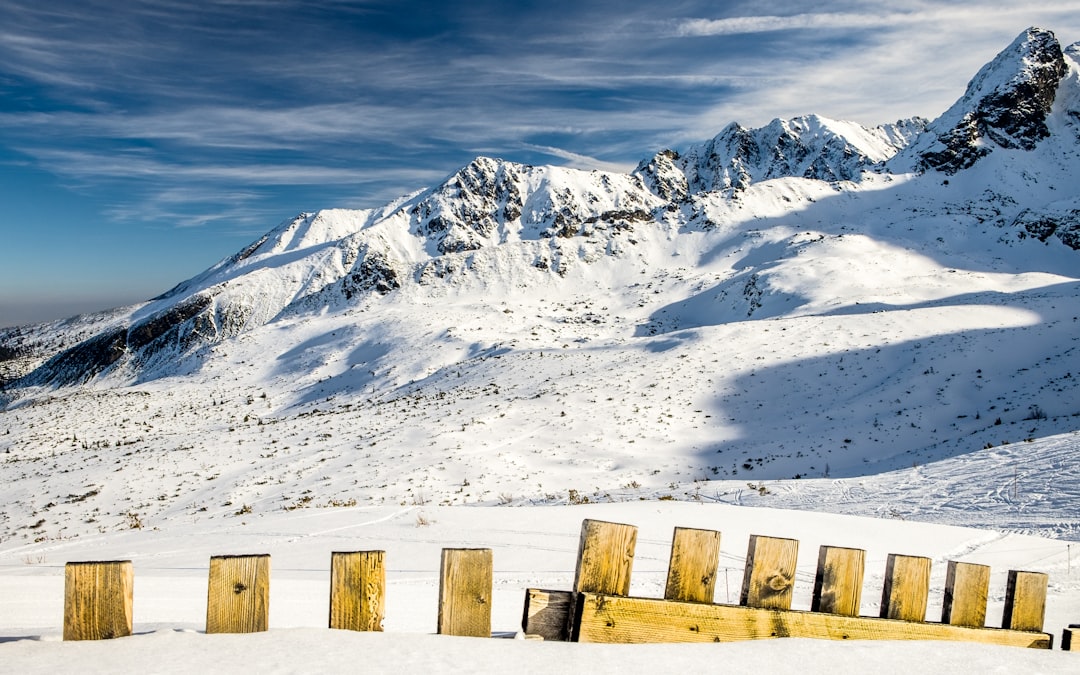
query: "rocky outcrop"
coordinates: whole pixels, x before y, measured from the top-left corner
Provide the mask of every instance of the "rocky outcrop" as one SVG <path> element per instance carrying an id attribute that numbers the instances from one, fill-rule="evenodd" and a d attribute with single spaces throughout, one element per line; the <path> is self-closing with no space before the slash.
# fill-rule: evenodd
<path id="1" fill-rule="evenodd" d="M 918 147 L 917 167 L 922 170 L 936 170 L 950 175 L 967 168 L 996 148 L 1031 150 L 1042 140 L 1051 135 L 1045 122 L 1054 103 L 1059 83 L 1068 71 L 1061 46 L 1052 32 L 1030 27 L 971 80 L 963 97 L 930 126 L 928 139 Z"/>
<path id="2" fill-rule="evenodd" d="M 436 241 L 437 251 L 445 254 L 479 249 L 491 240 L 501 225 L 519 218 L 523 207 L 523 198 L 519 189 L 520 179 L 519 165 L 484 157 L 478 157 L 451 177 L 412 209 L 412 214 L 417 220 L 419 233 Z"/>
<path id="3" fill-rule="evenodd" d="M 634 173 L 640 176 L 646 186 L 651 192 L 667 202 L 675 204 L 687 201 L 690 191 L 686 176 L 678 164 L 681 158 L 677 152 L 670 150 L 662 150 L 651 158 L 640 163 Z"/>
<path id="4" fill-rule="evenodd" d="M 1025 209 L 1014 219 L 1012 226 L 1020 229 L 1025 234 L 1044 242 L 1052 237 L 1056 237 L 1066 245 L 1075 250 L 1080 249 L 1080 208 L 1061 208 L 1059 209 Z"/>

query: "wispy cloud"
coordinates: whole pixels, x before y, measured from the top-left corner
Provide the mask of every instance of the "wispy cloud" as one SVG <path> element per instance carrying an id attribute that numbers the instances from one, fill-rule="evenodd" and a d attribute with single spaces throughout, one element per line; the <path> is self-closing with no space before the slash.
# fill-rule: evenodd
<path id="1" fill-rule="evenodd" d="M 906 22 L 910 19 L 908 14 L 895 14 L 802 13 L 785 16 L 772 15 L 754 16 L 743 16 L 719 19 L 688 19 L 677 23 L 674 31 L 677 36 L 692 37 L 736 35 L 788 30 L 807 29 L 841 29 L 864 28 L 893 25 L 901 21 Z"/>
<path id="2" fill-rule="evenodd" d="M 524 147 L 552 157 L 557 157 L 566 161 L 568 167 L 586 170 L 591 170 L 595 169 L 605 171 L 627 173 L 633 170 L 636 165 L 632 164 L 608 162 L 598 159 L 556 147 L 525 144 Z"/>

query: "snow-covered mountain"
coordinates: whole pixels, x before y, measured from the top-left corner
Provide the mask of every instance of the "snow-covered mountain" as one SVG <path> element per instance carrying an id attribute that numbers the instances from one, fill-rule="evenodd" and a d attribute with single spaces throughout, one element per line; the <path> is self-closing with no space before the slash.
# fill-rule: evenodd
<path id="1" fill-rule="evenodd" d="M 876 489 L 893 490 L 897 472 L 931 464 L 953 478 L 972 472 L 960 458 L 982 458 L 983 481 L 1016 479 L 1014 444 L 1028 442 L 1030 467 L 1055 467 L 1059 490 L 1080 491 L 1073 435 L 1080 427 L 1080 354 L 1075 347 L 1080 237 L 1080 47 L 1063 48 L 1051 32 L 1032 27 L 978 73 L 956 104 L 932 122 L 919 118 L 871 128 L 811 115 L 748 129 L 733 123 L 704 145 L 655 153 L 630 174 L 525 165 L 481 156 L 437 185 L 372 210 L 326 210 L 289 219 L 242 251 L 147 303 L 100 315 L 0 331 L 3 475 L 9 490 L 0 530 L 27 529 L 44 509 L 76 514 L 87 524 L 107 520 L 91 498 L 110 488 L 89 477 L 96 466 L 118 462 L 138 519 L 201 513 L 229 515 L 241 505 L 265 509 L 362 502 L 576 500 L 659 493 L 727 495 L 746 480 L 789 480 L 792 504 L 838 479 L 884 476 Z M 1028 492 L 1025 509 L 1055 511 L 1062 502 Z M 1061 516 L 1052 531 L 1076 534 L 1076 516 Z M 1041 521 L 1017 517 L 1010 527 L 1038 531 Z M 949 491 L 951 484 L 927 479 L 912 488 Z M 989 510 L 1016 505 L 999 489 Z M 882 515 L 882 499 L 864 498 L 866 510 Z"/>

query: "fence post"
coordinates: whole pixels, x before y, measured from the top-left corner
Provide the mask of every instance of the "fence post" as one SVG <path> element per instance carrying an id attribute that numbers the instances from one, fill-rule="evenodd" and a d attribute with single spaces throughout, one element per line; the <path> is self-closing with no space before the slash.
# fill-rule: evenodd
<path id="1" fill-rule="evenodd" d="M 931 559 L 925 557 L 889 554 L 885 574 L 880 617 L 921 622 L 925 620 L 929 592 Z"/>
<path id="2" fill-rule="evenodd" d="M 215 556 L 210 558 L 206 627 L 206 633 L 248 633 L 268 630 L 270 555 L 241 555 Z"/>
<path id="3" fill-rule="evenodd" d="M 104 562 L 68 562 L 65 567 L 65 594 L 63 640 L 89 640 L 108 639 L 131 635 L 133 623 L 133 566 L 131 561 L 108 561 Z"/>
<path id="4" fill-rule="evenodd" d="M 491 601 L 493 585 L 493 555 L 491 549 L 442 549 L 437 632 L 441 634 L 472 637 L 491 637 Z"/>
<path id="5" fill-rule="evenodd" d="M 332 552 L 329 627 L 333 629 L 342 629 L 358 631 L 383 631 L 384 601 L 386 584 L 384 560 L 385 551 L 362 551 L 358 552 Z"/>
<path id="6" fill-rule="evenodd" d="M 976 627 L 985 627 L 987 599 L 990 580 L 990 566 L 949 561 L 945 586 L 941 622 L 952 625 Z"/>
<path id="7" fill-rule="evenodd" d="M 1048 576 L 1043 573 L 1009 570 L 1008 577 L 1002 627 L 1013 630 L 1041 632 L 1043 627 Z"/>
<path id="8" fill-rule="evenodd" d="M 791 604 L 798 550 L 798 540 L 750 535 L 746 564 L 739 604 L 750 607 L 769 609 L 790 609 Z"/>
<path id="9" fill-rule="evenodd" d="M 676 527 L 674 533 L 665 593 L 664 598 L 670 600 L 712 603 L 715 595 L 716 576 L 719 562 L 721 533 L 717 531 Z"/>
<path id="10" fill-rule="evenodd" d="M 576 603 L 579 593 L 588 592 L 609 595 L 628 595 L 638 529 L 634 526 L 587 519 L 582 522 L 574 581 L 572 591 L 558 591 L 527 589 L 522 624 L 525 634 L 539 636 L 546 640 L 563 641 L 571 638 Z"/>
<path id="11" fill-rule="evenodd" d="M 579 552 L 573 587 L 574 593 L 587 592 L 614 595 L 628 595 L 636 542 L 637 530 L 635 526 L 587 519 L 583 521 L 579 544 Z"/>
<path id="12" fill-rule="evenodd" d="M 865 550 L 830 546 L 820 546 L 811 606 L 811 611 L 828 613 L 854 617 L 859 615 L 865 562 Z"/>

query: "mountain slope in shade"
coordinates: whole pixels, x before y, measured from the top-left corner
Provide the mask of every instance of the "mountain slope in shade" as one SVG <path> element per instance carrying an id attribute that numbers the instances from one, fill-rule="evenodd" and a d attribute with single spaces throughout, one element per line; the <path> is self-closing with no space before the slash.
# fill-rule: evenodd
<path id="1" fill-rule="evenodd" d="M 1000 447 L 1028 443 L 1035 464 L 1055 467 L 1057 490 L 1074 491 L 1080 477 L 1072 438 L 1080 417 L 1080 351 L 1075 347 L 1080 156 L 1076 140 L 1080 92 L 1075 48 L 1062 50 L 1051 33 L 1031 28 L 979 73 L 958 103 L 931 124 L 919 119 L 871 129 L 811 115 L 750 130 L 732 125 L 702 147 L 658 153 L 630 174 L 529 166 L 481 156 L 439 184 L 373 210 L 330 209 L 289 219 L 239 253 L 146 304 L 92 317 L 0 332 L 5 379 L 0 471 L 9 490 L 0 530 L 33 538 L 55 518 L 64 535 L 122 525 L 128 516 L 85 494 L 118 490 L 88 477 L 114 464 L 139 518 L 230 517 L 237 511 L 374 503 L 548 502 L 723 493 L 782 479 L 802 506 L 843 490 L 847 510 L 877 508 L 874 494 L 856 490 L 861 478 L 969 459 L 980 466 L 978 486 L 1002 509 L 1013 508 L 999 484 L 1016 456 Z M 1028 491 L 1022 506 L 1040 517 L 1015 527 L 1072 535 L 1078 523 L 1048 492 Z M 967 118 L 977 132 L 968 146 L 943 142 Z M 922 507 L 919 517 L 945 517 Z"/>

